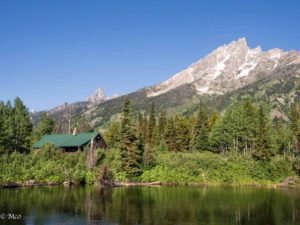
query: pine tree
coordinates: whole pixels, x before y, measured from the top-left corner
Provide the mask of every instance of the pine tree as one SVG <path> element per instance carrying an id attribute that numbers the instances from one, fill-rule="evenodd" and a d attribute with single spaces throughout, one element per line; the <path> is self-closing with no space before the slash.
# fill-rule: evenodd
<path id="1" fill-rule="evenodd" d="M 143 123 L 142 130 L 142 135 L 144 144 L 146 144 L 147 140 L 148 124 L 149 121 L 148 121 L 147 117 L 143 116 L 143 120 L 142 125 Z"/>
<path id="2" fill-rule="evenodd" d="M 144 153 L 145 149 L 145 145 L 146 127 L 146 120 L 141 112 L 140 114 L 139 112 L 136 126 L 136 132 L 137 142 L 138 152 L 140 156 L 142 161 L 141 162 L 142 164 L 143 158 L 142 160 Z"/>
<path id="3" fill-rule="evenodd" d="M 122 116 L 121 120 L 120 137 L 120 143 L 121 155 L 124 159 L 127 157 L 129 148 L 131 148 L 133 143 L 136 141 L 136 137 L 135 137 L 132 125 L 132 121 L 130 109 L 130 101 L 126 98 L 124 102 Z"/>
<path id="4" fill-rule="evenodd" d="M 155 145 L 162 147 L 166 146 L 165 145 L 165 141 L 164 136 L 166 127 L 167 119 L 166 113 L 165 111 L 161 111 L 159 114 L 158 118 L 158 122 L 156 128 L 156 136 Z"/>
<path id="5" fill-rule="evenodd" d="M 191 145 L 191 149 L 194 150 L 208 150 L 209 148 L 209 143 L 208 141 L 209 135 L 208 118 L 207 113 L 203 105 L 201 104 L 200 103 L 199 107 L 195 121 L 195 124 L 193 129 Z"/>
<path id="6" fill-rule="evenodd" d="M 149 117 L 147 123 L 146 140 L 145 147 L 145 151 L 143 157 L 143 164 L 148 167 L 154 165 L 153 147 L 154 147 L 157 135 L 157 130 L 155 105 L 152 101 Z"/>
<path id="7" fill-rule="evenodd" d="M 147 129 L 147 145 L 152 148 L 154 144 L 155 140 L 155 133 L 154 133 L 156 126 L 156 115 L 155 106 L 153 102 L 151 105 L 151 108 L 149 118 Z"/>
<path id="8" fill-rule="evenodd" d="M 7 141 L 6 146 L 6 150 L 7 152 L 11 152 L 15 150 L 14 147 L 14 128 L 15 128 L 13 112 L 13 107 L 10 101 L 7 101 L 5 105 L 4 114 L 4 125 L 6 129 Z"/>
<path id="9" fill-rule="evenodd" d="M 269 118 L 263 105 L 260 105 L 259 108 L 257 124 L 256 130 L 255 149 L 254 156 L 259 159 L 262 160 L 269 160 L 273 154 L 273 150 L 274 146 L 272 140 L 271 131 L 271 127 L 270 123 Z"/>
<path id="10" fill-rule="evenodd" d="M 144 141 L 145 136 L 144 129 L 145 129 L 144 127 L 146 126 L 144 117 L 142 113 L 138 113 L 138 117 L 136 127 L 136 134 L 137 138 L 143 141 Z"/>
<path id="11" fill-rule="evenodd" d="M 108 146 L 113 148 L 118 146 L 119 145 L 120 137 L 120 126 L 118 121 L 114 120 L 115 121 L 110 122 L 107 128 L 105 133 L 104 134 L 106 142 Z"/>
<path id="12" fill-rule="evenodd" d="M 289 129 L 283 121 L 279 121 L 276 125 L 276 129 L 275 127 L 276 133 L 276 138 L 275 136 L 276 142 L 276 146 L 277 152 L 284 155 L 291 152 L 291 145 L 292 137 L 290 129 Z"/>
<path id="13" fill-rule="evenodd" d="M 12 138 L 12 146 L 14 151 L 23 151 L 27 150 L 30 146 L 32 126 L 30 119 L 28 110 L 21 100 L 21 99 L 17 97 L 14 102 L 14 105 L 12 113 L 12 124 L 10 124 L 14 126 L 11 127 L 13 135 Z"/>
<path id="14" fill-rule="evenodd" d="M 147 144 L 145 146 L 143 157 L 143 165 L 149 168 L 150 167 L 154 166 L 155 165 L 153 152 L 153 148 L 151 147 Z"/>
<path id="15" fill-rule="evenodd" d="M 290 129 L 293 137 L 294 147 L 295 150 L 294 151 L 296 154 L 299 153 L 300 147 L 300 111 L 299 106 L 297 103 L 293 102 L 291 105 L 290 110 Z"/>
<path id="16" fill-rule="evenodd" d="M 295 102 L 294 101 L 291 105 L 290 110 L 290 128 L 294 135 L 296 135 L 299 131 L 299 107 L 297 103 Z"/>
<path id="17" fill-rule="evenodd" d="M 218 113 L 215 111 L 213 111 L 210 115 L 208 122 L 208 127 L 210 132 L 211 131 L 216 123 L 216 122 L 218 118 Z"/>
<path id="18" fill-rule="evenodd" d="M 176 152 L 178 151 L 178 147 L 176 141 L 176 132 L 174 123 L 174 119 L 171 117 L 167 119 L 166 127 L 164 137 L 166 144 L 167 147 L 169 151 Z"/>
<path id="19" fill-rule="evenodd" d="M 176 145 L 179 151 L 189 151 L 190 145 L 190 141 L 191 137 L 190 136 L 190 131 L 187 122 L 184 118 L 180 116 L 176 116 L 175 119 L 175 137 Z"/>
<path id="20" fill-rule="evenodd" d="M 5 113 L 5 106 L 3 102 L 1 100 L 0 105 L 0 153 L 6 152 L 7 150 L 8 139 L 8 135 L 7 131 L 6 122 L 5 120 L 7 119 Z"/>
<path id="21" fill-rule="evenodd" d="M 120 145 L 121 155 L 123 163 L 123 167 L 128 179 L 130 179 L 140 175 L 141 173 L 142 154 L 143 152 L 142 146 L 139 143 L 134 131 L 132 121 L 132 117 L 130 109 L 130 102 L 127 97 L 124 102 L 123 110 L 122 115 L 120 133 Z"/>
<path id="22" fill-rule="evenodd" d="M 35 141 L 39 140 L 41 137 L 47 134 L 51 134 L 54 130 L 55 126 L 55 124 L 54 120 L 50 118 L 47 114 L 48 113 L 43 113 L 37 125 L 34 130 L 34 135 Z"/>

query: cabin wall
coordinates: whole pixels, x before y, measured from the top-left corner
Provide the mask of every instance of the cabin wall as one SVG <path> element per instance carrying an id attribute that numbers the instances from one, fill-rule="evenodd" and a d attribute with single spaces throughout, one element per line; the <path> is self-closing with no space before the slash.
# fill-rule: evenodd
<path id="1" fill-rule="evenodd" d="M 62 151 L 66 153 L 73 153 L 78 151 L 82 151 L 83 149 L 83 147 L 82 146 L 76 147 L 78 146 L 74 147 L 70 147 L 62 148 Z"/>
<path id="2" fill-rule="evenodd" d="M 101 135 L 98 135 L 94 140 L 94 149 L 100 148 L 104 148 L 106 149 L 108 147 L 106 143 Z"/>

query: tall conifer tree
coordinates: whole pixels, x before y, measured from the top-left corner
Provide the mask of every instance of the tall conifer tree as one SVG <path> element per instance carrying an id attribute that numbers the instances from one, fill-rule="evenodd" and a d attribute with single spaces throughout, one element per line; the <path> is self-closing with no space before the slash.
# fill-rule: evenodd
<path id="1" fill-rule="evenodd" d="M 175 118 L 172 117 L 168 118 L 166 125 L 164 137 L 166 144 L 167 147 L 169 151 L 176 152 L 178 151 L 178 148 L 176 140 L 176 133 L 174 119 Z"/>
<path id="2" fill-rule="evenodd" d="M 176 116 L 175 119 L 175 133 L 176 145 L 179 151 L 188 151 L 190 147 L 190 141 L 191 137 L 190 136 L 190 132 L 186 119 L 181 116 Z"/>
<path id="3" fill-rule="evenodd" d="M 115 121 L 110 122 L 106 130 L 105 135 L 105 139 L 109 147 L 117 147 L 119 143 L 120 139 L 120 126 L 119 121 L 113 120 Z"/>
<path id="4" fill-rule="evenodd" d="M 32 128 L 32 125 L 30 119 L 28 110 L 20 98 L 17 97 L 14 102 L 14 105 L 12 113 L 12 124 L 10 124 L 14 126 L 11 127 L 13 134 L 12 138 L 12 142 L 13 150 L 17 151 L 21 151 L 28 150 L 30 146 L 30 140 Z"/>
<path id="5" fill-rule="evenodd" d="M 208 120 L 208 125 L 209 131 L 211 131 L 216 123 L 216 122 L 218 118 L 218 113 L 215 111 L 213 111 L 210 115 L 209 119 Z"/>
<path id="6" fill-rule="evenodd" d="M 7 120 L 5 113 L 5 106 L 3 102 L 1 100 L 0 105 L 0 153 L 7 151 L 8 137 L 7 129 L 6 124 L 6 118 Z"/>
<path id="7" fill-rule="evenodd" d="M 127 175 L 127 178 L 132 178 L 137 176 L 140 175 L 141 171 L 142 156 L 143 150 L 136 137 L 133 126 L 132 121 L 132 117 L 130 107 L 130 102 L 128 98 L 126 98 L 124 102 L 123 110 L 122 114 L 120 134 L 120 145 L 121 155 L 123 163 L 123 167 Z"/>
<path id="8" fill-rule="evenodd" d="M 156 115 L 155 106 L 153 102 L 151 105 L 151 108 L 149 118 L 147 129 L 147 145 L 148 145 L 152 148 L 155 141 L 155 137 L 156 119 Z"/>
<path id="9" fill-rule="evenodd" d="M 153 102 L 152 102 L 149 116 L 147 126 L 147 134 L 146 139 L 145 150 L 143 158 L 144 165 L 149 166 L 155 165 L 154 164 L 153 147 L 154 147 L 157 135 L 157 126 L 155 106 Z"/>
<path id="10" fill-rule="evenodd" d="M 200 104 L 199 107 L 198 111 L 196 116 L 195 123 L 192 134 L 191 149 L 194 150 L 208 150 L 209 148 L 209 144 L 208 140 L 209 136 L 208 119 L 208 116 L 203 104 Z"/>
<path id="11" fill-rule="evenodd" d="M 299 105 L 295 102 L 294 101 L 291 105 L 290 110 L 290 129 L 292 133 L 294 146 L 294 151 L 297 155 L 299 153 L 300 147 L 300 114 Z"/>
<path id="12" fill-rule="evenodd" d="M 273 154 L 273 150 L 274 146 L 272 141 L 271 132 L 271 125 L 269 119 L 269 117 L 265 110 L 263 105 L 260 105 L 259 108 L 257 124 L 256 132 L 255 147 L 255 151 L 254 153 L 255 157 L 261 160 L 269 160 Z"/>

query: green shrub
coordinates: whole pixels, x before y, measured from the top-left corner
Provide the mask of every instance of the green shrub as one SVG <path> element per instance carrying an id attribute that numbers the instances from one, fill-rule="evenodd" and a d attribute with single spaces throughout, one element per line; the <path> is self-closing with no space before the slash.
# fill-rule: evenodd
<path id="1" fill-rule="evenodd" d="M 90 171 L 88 171 L 85 176 L 85 183 L 89 185 L 91 185 L 95 183 L 96 179 L 95 173 L 94 173 Z"/>
<path id="2" fill-rule="evenodd" d="M 80 183 L 84 183 L 86 178 L 86 173 L 87 171 L 85 166 L 86 152 L 78 152 L 70 154 L 61 152 L 50 145 L 46 145 L 39 151 L 32 150 L 29 154 L 16 153 L 1 155 L 0 158 L 0 183 L 17 182 L 22 182 L 30 180 L 35 180 L 39 182 L 50 182 L 61 183 L 67 180 L 73 182 Z M 90 183 L 92 178 L 88 178 Z"/>
<path id="3" fill-rule="evenodd" d="M 296 173 L 300 176 L 300 157 L 298 157 L 294 160 L 293 165 L 293 167 Z"/>
<path id="4" fill-rule="evenodd" d="M 185 183 L 235 184 L 266 183 L 277 183 L 289 176 L 294 176 L 296 172 L 300 175 L 300 158 L 292 160 L 288 157 L 278 156 L 274 157 L 269 161 L 258 161 L 254 159 L 249 155 L 243 155 L 230 152 L 226 155 L 222 155 L 210 152 L 195 152 L 175 153 L 164 151 L 155 151 L 155 159 L 156 165 L 151 168 L 143 168 L 143 172 L 141 176 L 133 179 L 133 181 L 139 181 L 148 182 L 155 181 Z M 104 163 L 116 181 L 126 181 L 126 174 L 122 169 L 122 161 L 119 149 L 97 150 L 97 165 L 92 171 L 88 171 L 85 164 L 86 160 L 86 152 L 78 152 L 70 154 L 61 152 L 49 145 L 45 145 L 41 151 L 32 151 L 28 154 L 16 153 L 6 154 L 0 155 L 0 183 L 19 182 L 34 180 L 41 182 L 52 182 L 61 183 L 66 180 L 77 183 L 86 184 L 94 184 L 96 178 L 96 174 Z"/>
<path id="5" fill-rule="evenodd" d="M 174 182 L 183 183 L 187 182 L 208 183 L 238 184 L 249 183 L 276 183 L 285 178 L 294 174 L 289 160 L 283 157 L 278 156 L 274 158 L 269 162 L 263 162 L 255 160 L 248 155 L 233 154 L 221 155 L 209 152 L 193 152 L 191 153 L 161 153 L 157 155 L 157 165 L 153 168 L 145 171 L 140 178 L 143 182 L 151 181 Z"/>

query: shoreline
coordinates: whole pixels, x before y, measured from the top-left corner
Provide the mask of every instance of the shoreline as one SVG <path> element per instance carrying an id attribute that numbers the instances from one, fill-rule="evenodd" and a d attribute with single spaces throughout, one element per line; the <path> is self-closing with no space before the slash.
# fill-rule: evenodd
<path id="1" fill-rule="evenodd" d="M 114 181 L 112 185 L 99 185 L 97 186 L 104 187 L 128 187 L 149 186 L 147 187 L 156 186 L 178 186 L 185 187 L 183 186 L 192 187 L 232 187 L 242 187 L 265 188 L 272 188 L 276 189 L 281 188 L 300 188 L 299 177 L 289 177 L 279 183 L 204 183 L 182 182 L 163 182 L 159 181 L 151 182 L 134 182 Z M 41 187 L 62 186 L 66 187 L 77 186 L 90 186 L 88 185 L 82 184 L 66 181 L 62 183 L 48 182 L 39 182 L 31 180 L 22 183 L 16 182 L 12 182 L 4 184 L 0 184 L 0 188 L 5 188 L 10 189 L 10 188 L 33 187 Z"/>
<path id="2" fill-rule="evenodd" d="M 13 188 L 30 187 L 38 187 L 49 186 L 47 187 L 54 186 L 58 186 L 63 185 L 59 183 L 47 182 L 36 182 L 31 184 L 31 183 L 26 182 L 22 183 L 14 182 L 9 182 L 11 183 L 4 184 L 0 184 L 0 188 Z"/>

